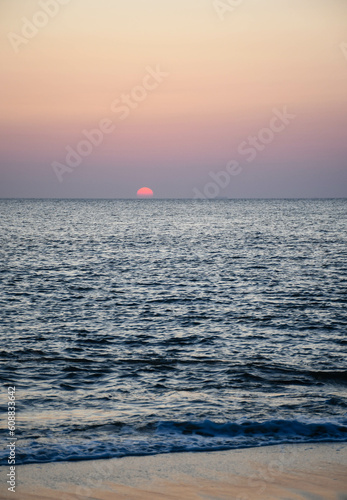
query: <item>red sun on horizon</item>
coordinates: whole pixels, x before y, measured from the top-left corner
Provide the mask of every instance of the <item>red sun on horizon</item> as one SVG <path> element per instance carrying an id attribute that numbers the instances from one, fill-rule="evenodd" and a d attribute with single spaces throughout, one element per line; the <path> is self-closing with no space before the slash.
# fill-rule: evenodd
<path id="1" fill-rule="evenodd" d="M 137 197 L 142 198 L 149 198 L 153 197 L 153 192 L 150 188 L 146 187 L 141 187 L 137 192 Z"/>

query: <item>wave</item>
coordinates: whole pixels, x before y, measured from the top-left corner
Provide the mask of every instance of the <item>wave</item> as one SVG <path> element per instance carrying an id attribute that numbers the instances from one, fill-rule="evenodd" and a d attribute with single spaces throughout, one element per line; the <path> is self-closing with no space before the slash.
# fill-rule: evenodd
<path id="1" fill-rule="evenodd" d="M 81 428 L 70 431 L 65 439 L 61 439 L 62 433 L 57 439 L 35 438 L 18 439 L 16 446 L 16 464 L 102 459 L 128 456 L 149 455 L 163 453 L 184 452 L 213 451 L 281 444 L 305 443 L 340 442 L 347 441 L 347 420 L 293 420 L 275 419 L 261 422 L 253 421 L 244 421 L 219 423 L 208 420 L 197 422 L 191 421 L 187 422 L 161 421 L 144 423 L 134 426 L 119 422 L 113 425 L 101 426 L 98 431 L 95 426 Z M 0 465 L 7 464 L 8 451 L 0 451 Z"/>

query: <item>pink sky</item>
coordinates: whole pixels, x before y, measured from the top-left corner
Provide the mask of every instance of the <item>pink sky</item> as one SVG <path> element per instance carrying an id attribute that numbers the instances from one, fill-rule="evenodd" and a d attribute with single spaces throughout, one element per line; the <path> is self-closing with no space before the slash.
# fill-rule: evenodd
<path id="1" fill-rule="evenodd" d="M 0 141 L 0 197 L 134 197 L 141 186 L 151 187 L 156 197 L 193 197 L 194 188 L 202 189 L 210 180 L 209 173 L 223 170 L 228 161 L 235 159 L 243 163 L 243 170 L 219 195 L 236 197 L 322 197 L 347 196 L 347 56 L 341 49 L 341 44 L 347 41 L 347 2 L 343 0 L 245 0 L 221 20 L 211 0 L 132 0 L 121 2 L 109 0 L 61 0 L 50 0 L 57 6 L 51 17 L 38 14 L 49 0 L 3 0 L 0 7 L 0 76 L 1 86 Z M 238 145 L 269 125 L 274 109 L 286 107 L 296 117 L 249 163 L 238 153 Z M 83 131 L 99 127 L 101 120 L 108 120 L 109 130 L 75 168 L 66 164 L 67 146 L 75 149 L 84 136 Z M 132 98 L 125 117 L 115 110 L 124 93 Z M 25 18 L 42 24 L 31 37 L 26 39 Z M 52 166 L 55 162 L 68 167 L 59 180 Z M 155 78 L 155 68 L 159 68 L 165 76 Z"/>

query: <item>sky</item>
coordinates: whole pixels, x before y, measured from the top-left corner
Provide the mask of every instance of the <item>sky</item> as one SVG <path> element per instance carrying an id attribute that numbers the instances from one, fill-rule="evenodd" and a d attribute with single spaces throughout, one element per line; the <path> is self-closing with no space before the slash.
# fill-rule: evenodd
<path id="1" fill-rule="evenodd" d="M 347 0 L 22 0 L 0 0 L 0 197 L 52 198 L 133 198 L 142 186 L 151 187 L 156 198 L 228 197 L 232 198 L 345 197 L 347 193 Z"/>

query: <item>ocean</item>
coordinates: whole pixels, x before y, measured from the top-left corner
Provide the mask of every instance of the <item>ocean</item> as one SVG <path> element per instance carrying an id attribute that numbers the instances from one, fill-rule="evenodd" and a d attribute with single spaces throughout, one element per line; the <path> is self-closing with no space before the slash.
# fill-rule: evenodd
<path id="1" fill-rule="evenodd" d="M 347 441 L 346 311 L 347 307 L 347 200 L 153 200 L 1 200 L 1 322 L 0 373 L 2 381 L 1 404 L 3 416 L 7 409 L 7 387 L 16 387 L 16 464 L 117 457 L 183 451 L 207 451 L 289 443 Z M 2 464 L 7 464 L 8 450 L 1 450 Z M 2 427 L 1 432 L 6 441 L 9 429 Z"/>

